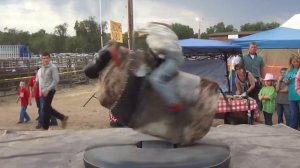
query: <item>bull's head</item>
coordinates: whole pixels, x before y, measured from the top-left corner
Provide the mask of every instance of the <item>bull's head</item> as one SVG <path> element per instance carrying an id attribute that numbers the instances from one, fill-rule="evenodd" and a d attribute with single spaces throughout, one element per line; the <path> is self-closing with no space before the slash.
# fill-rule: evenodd
<path id="1" fill-rule="evenodd" d="M 117 46 L 112 44 L 109 44 L 104 47 L 98 52 L 98 56 L 96 57 L 94 62 L 90 63 L 85 67 L 84 71 L 86 76 L 93 79 L 96 78 L 98 78 L 99 74 L 108 64 L 111 60 L 112 58 L 116 63 L 117 53 Z"/>

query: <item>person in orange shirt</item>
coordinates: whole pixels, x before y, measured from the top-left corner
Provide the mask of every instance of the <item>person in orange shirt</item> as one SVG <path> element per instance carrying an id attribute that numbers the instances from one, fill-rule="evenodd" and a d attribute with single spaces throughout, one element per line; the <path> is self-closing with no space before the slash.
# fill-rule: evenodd
<path id="1" fill-rule="evenodd" d="M 26 110 L 27 110 L 27 107 L 29 103 L 31 106 L 31 103 L 29 99 L 30 94 L 25 85 L 25 82 L 23 81 L 21 81 L 19 86 L 21 87 L 19 88 L 18 93 L 19 95 L 16 102 L 18 104 L 21 99 L 21 104 L 20 117 L 18 123 L 21 124 L 19 123 L 29 122 L 31 120 Z"/>

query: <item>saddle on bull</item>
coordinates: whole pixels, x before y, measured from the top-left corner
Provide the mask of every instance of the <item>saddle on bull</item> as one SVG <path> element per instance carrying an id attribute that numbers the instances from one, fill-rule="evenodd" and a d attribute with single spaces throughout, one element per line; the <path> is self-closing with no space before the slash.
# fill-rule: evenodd
<path id="1" fill-rule="evenodd" d="M 96 96 L 99 100 L 101 105 L 111 110 L 112 113 L 122 124 L 140 132 L 163 138 L 173 143 L 180 144 L 190 144 L 204 136 L 209 130 L 213 120 L 216 111 L 218 96 L 218 86 L 215 82 L 190 74 L 182 72 L 178 72 L 173 78 L 169 80 L 168 85 L 174 89 L 178 97 L 183 104 L 183 109 L 178 113 L 170 113 L 165 102 L 160 96 L 151 86 L 146 78 L 158 64 L 159 60 L 150 50 L 146 52 L 141 50 L 131 51 L 124 47 L 118 47 L 115 43 L 111 43 L 100 50 L 98 55 L 94 62 L 89 64 L 85 69 L 86 75 L 91 78 L 98 78 L 98 87 L 96 92 Z M 141 74 L 141 69 L 146 71 Z M 148 73 L 145 69 L 151 69 Z"/>

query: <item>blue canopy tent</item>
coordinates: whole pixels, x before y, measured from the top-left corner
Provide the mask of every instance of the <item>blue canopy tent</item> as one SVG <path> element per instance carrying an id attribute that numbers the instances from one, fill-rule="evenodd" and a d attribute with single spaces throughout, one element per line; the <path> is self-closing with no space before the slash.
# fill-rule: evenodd
<path id="1" fill-rule="evenodd" d="M 249 46 L 249 42 L 253 42 L 252 41 L 256 42 L 260 49 L 280 49 L 284 48 L 285 49 L 289 49 L 300 48 L 300 29 L 296 29 L 284 27 L 277 27 L 279 28 L 272 29 L 267 31 L 261 32 L 251 35 L 237 39 L 232 40 L 232 44 L 234 44 L 242 46 L 242 48 L 248 48 Z"/>
<path id="2" fill-rule="evenodd" d="M 229 77 L 229 73 L 227 65 L 227 60 L 228 56 L 232 55 L 236 55 L 241 53 L 241 46 L 231 44 L 227 42 L 215 40 L 196 39 L 190 38 L 192 39 L 187 39 L 179 40 L 179 44 L 181 45 L 186 61 L 181 70 L 190 73 L 203 76 L 217 82 L 223 91 L 231 93 Z"/>
<path id="3" fill-rule="evenodd" d="M 288 67 L 289 65 L 288 59 L 294 54 L 300 54 L 300 14 L 296 14 L 288 20 L 279 27 L 277 28 L 258 33 L 248 36 L 232 40 L 232 44 L 240 45 L 242 48 L 249 48 L 249 43 L 253 41 L 257 43 L 259 49 L 257 52 L 258 54 L 263 56 L 265 63 L 264 72 L 272 72 L 276 76 L 278 76 L 281 68 L 284 67 Z M 246 49 L 242 51 L 246 53 L 249 51 Z"/>
<path id="4" fill-rule="evenodd" d="M 213 40 L 199 39 L 189 38 L 191 39 L 187 39 L 179 40 L 179 44 L 180 44 L 183 50 L 184 54 L 189 54 L 206 55 L 210 53 L 215 54 L 225 54 L 223 53 L 231 54 L 235 54 L 240 52 L 241 51 L 241 47 L 240 46 L 231 44 L 227 42 L 217 40 Z"/>

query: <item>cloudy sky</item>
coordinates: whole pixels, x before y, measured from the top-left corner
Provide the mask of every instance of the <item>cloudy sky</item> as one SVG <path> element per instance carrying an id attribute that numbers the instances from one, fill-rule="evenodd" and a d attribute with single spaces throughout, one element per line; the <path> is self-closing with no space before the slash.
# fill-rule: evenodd
<path id="1" fill-rule="evenodd" d="M 194 19 L 197 17 L 201 19 L 200 22 L 201 31 L 222 21 L 227 25 L 232 23 L 238 30 L 242 24 L 249 23 L 253 23 L 258 21 L 269 22 L 277 22 L 282 23 L 297 13 L 300 13 L 300 0 L 208 0 L 133 0 L 134 22 L 135 28 L 141 28 L 146 22 L 153 21 L 157 21 L 169 23 L 180 23 L 192 27 L 196 33 L 198 28 L 198 22 Z M 49 33 L 53 32 L 55 26 L 65 22 L 69 24 L 68 31 L 68 35 L 74 35 L 74 24 L 76 20 L 81 21 L 91 16 L 95 17 L 98 22 L 100 19 L 100 0 L 0 0 L 0 32 L 6 27 L 27 31 L 31 33 L 35 32 L 42 28 Z M 127 0 L 101 0 L 102 4 L 101 13 L 103 21 L 113 20 L 122 23 L 123 31 L 127 31 Z"/>

